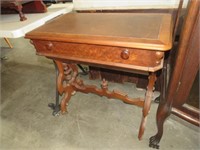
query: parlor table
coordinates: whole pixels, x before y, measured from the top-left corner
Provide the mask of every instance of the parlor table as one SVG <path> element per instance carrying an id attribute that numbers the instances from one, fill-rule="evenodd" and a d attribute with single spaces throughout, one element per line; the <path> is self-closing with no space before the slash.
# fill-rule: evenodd
<path id="1" fill-rule="evenodd" d="M 31 43 L 34 45 L 38 55 L 41 55 L 53 60 L 58 68 L 57 84 L 57 88 L 60 95 L 64 94 L 64 95 L 60 103 L 61 113 L 64 114 L 67 110 L 66 106 L 74 92 L 93 93 L 110 98 L 119 99 L 127 103 L 142 107 L 142 117 L 138 137 L 141 141 L 144 132 L 147 116 L 149 112 L 156 79 L 156 73 L 163 68 L 165 53 L 171 49 L 172 45 L 172 38 L 173 24 L 171 15 L 166 13 L 149 13 L 147 14 L 141 13 L 74 13 L 69 13 L 57 18 L 54 20 L 26 34 L 26 38 L 31 39 Z M 107 82 L 103 78 L 100 89 L 93 85 L 85 85 L 78 75 L 78 70 L 76 64 L 80 64 L 78 63 L 94 66 L 129 72 L 134 72 L 146 75 L 148 75 L 148 83 L 145 98 L 131 98 L 125 93 L 120 92 L 116 90 L 110 91 Z M 149 145 L 155 147 L 154 142 Z"/>

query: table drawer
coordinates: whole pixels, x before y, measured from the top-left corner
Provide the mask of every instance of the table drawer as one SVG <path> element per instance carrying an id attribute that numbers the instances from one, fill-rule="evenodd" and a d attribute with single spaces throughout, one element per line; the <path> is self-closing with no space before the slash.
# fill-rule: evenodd
<path id="1" fill-rule="evenodd" d="M 36 40 L 32 41 L 37 51 L 37 54 L 42 55 L 49 57 L 59 58 L 69 60 L 91 64 L 105 65 L 116 67 L 144 70 L 146 71 L 150 70 L 154 71 L 158 70 L 163 67 L 162 66 L 163 59 L 164 53 L 162 52 L 150 50 L 138 49 L 127 48 L 97 45 L 83 44 L 71 43 L 51 41 L 43 41 Z"/>

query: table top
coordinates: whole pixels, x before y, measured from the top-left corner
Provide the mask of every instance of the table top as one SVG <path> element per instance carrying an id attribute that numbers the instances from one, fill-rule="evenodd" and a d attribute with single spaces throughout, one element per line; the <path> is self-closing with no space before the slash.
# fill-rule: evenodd
<path id="1" fill-rule="evenodd" d="M 170 14 L 164 14 L 153 13 L 149 14 L 143 13 L 70 13 L 62 16 L 26 34 L 26 38 L 44 40 L 48 40 L 68 42 L 79 43 L 114 46 L 135 48 L 144 49 L 165 51 L 170 49 L 172 45 L 172 19 Z"/>

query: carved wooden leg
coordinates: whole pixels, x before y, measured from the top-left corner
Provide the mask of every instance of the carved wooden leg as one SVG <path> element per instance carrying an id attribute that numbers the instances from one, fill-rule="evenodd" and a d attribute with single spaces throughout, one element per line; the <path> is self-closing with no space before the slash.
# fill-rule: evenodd
<path id="1" fill-rule="evenodd" d="M 58 69 L 57 84 L 57 89 L 60 95 L 64 94 L 64 96 L 61 101 L 60 108 L 61 106 L 61 113 L 63 114 L 68 111 L 67 110 L 66 106 L 68 103 L 75 90 L 73 86 L 73 84 L 77 78 L 78 72 L 77 66 L 74 64 L 70 64 L 64 63 L 56 60 L 54 61 Z"/>
<path id="2" fill-rule="evenodd" d="M 162 137 L 163 133 L 163 126 L 164 122 L 166 119 L 170 114 L 170 105 L 166 100 L 166 86 L 167 78 L 166 73 L 167 75 L 167 69 L 168 69 L 167 67 L 168 61 L 165 61 L 164 66 L 162 71 L 162 75 L 161 92 L 159 103 L 159 105 L 157 111 L 156 119 L 157 127 L 158 131 L 156 135 L 152 136 L 149 140 L 149 147 L 157 148 L 158 150 L 159 146 L 160 145 L 158 145 Z"/>
<path id="3" fill-rule="evenodd" d="M 151 137 L 149 141 L 149 146 L 155 148 L 159 149 L 157 148 L 159 148 L 159 145 L 158 145 L 162 137 L 163 133 L 163 128 L 164 122 L 169 115 L 170 115 L 171 109 L 170 105 L 167 103 L 162 103 L 164 102 L 160 103 L 157 111 L 156 122 L 157 120 L 157 130 L 158 128 L 157 134 Z"/>
<path id="4" fill-rule="evenodd" d="M 69 101 L 71 97 L 73 92 L 74 92 L 74 90 L 72 86 L 68 86 L 70 87 L 66 88 L 66 92 L 63 94 L 65 94 L 62 100 L 61 101 L 61 112 L 63 115 L 66 111 L 67 113 L 67 106 Z"/>
<path id="5" fill-rule="evenodd" d="M 17 4 L 19 5 L 15 6 L 15 8 L 19 13 L 20 21 L 22 21 L 27 20 L 27 19 L 23 13 L 22 10 L 22 5 L 21 4 Z"/>
<path id="6" fill-rule="evenodd" d="M 138 136 L 139 140 L 141 140 L 144 133 L 146 123 L 147 117 L 148 114 L 150 109 L 152 97 L 153 96 L 153 92 L 156 79 L 156 75 L 155 73 L 151 73 L 149 76 L 149 80 L 146 93 L 145 100 L 143 108 L 143 113 L 141 122 Z"/>

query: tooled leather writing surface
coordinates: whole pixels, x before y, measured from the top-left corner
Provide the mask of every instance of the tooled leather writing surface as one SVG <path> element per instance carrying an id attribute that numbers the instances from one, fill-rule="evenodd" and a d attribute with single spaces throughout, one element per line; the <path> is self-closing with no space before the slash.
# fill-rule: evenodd
<path id="1" fill-rule="evenodd" d="M 171 32 L 166 32 L 163 39 L 160 38 L 164 31 L 169 31 L 171 27 L 171 16 L 168 14 L 146 14 L 116 13 L 110 13 L 106 14 L 98 13 L 70 13 L 62 16 L 31 32 L 26 36 L 29 38 L 38 38 L 50 40 L 55 40 L 59 37 L 59 41 L 72 42 L 93 44 L 106 45 L 113 45 L 126 47 L 150 49 L 167 50 L 170 48 L 171 38 Z"/>
<path id="2" fill-rule="evenodd" d="M 47 26 L 39 29 L 38 32 L 45 32 L 48 30 L 48 32 L 55 33 L 71 34 L 82 35 L 105 36 L 124 37 L 128 37 L 141 38 L 158 39 L 159 31 L 162 19 L 161 15 L 152 16 L 150 15 L 146 16 L 146 15 L 141 19 L 141 14 L 136 15 L 126 14 L 101 14 L 97 13 L 95 14 L 88 14 L 90 15 L 82 14 L 72 14 L 66 15 L 51 23 Z M 155 21 L 150 21 L 153 20 Z M 64 24 L 62 23 L 65 22 Z M 125 29 L 127 30 L 122 30 Z"/>

